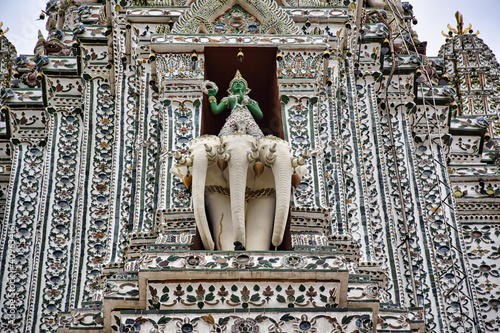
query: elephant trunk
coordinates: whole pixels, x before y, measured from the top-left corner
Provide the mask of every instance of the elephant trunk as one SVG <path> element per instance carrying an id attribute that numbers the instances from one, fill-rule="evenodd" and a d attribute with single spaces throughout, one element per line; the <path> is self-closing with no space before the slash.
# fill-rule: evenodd
<path id="1" fill-rule="evenodd" d="M 282 243 L 288 217 L 289 209 L 291 185 L 291 178 L 293 171 L 293 169 L 291 165 L 289 149 L 284 149 L 276 154 L 281 158 L 277 158 L 275 162 L 271 166 L 275 181 L 276 203 L 273 234 L 272 237 L 272 244 L 277 247 Z"/>
<path id="2" fill-rule="evenodd" d="M 193 176 L 192 189 L 193 205 L 195 218 L 202 242 L 206 250 L 213 251 L 215 247 L 211 234 L 205 210 L 205 186 L 207 174 L 208 162 L 207 154 L 203 151 L 201 151 L 194 155 L 193 166 Z"/>
<path id="3" fill-rule="evenodd" d="M 246 183 L 248 168 L 248 162 L 245 150 L 238 151 L 232 150 L 228 166 L 229 166 L 230 182 L 230 195 L 231 211 L 233 226 L 234 240 L 241 243 L 244 247 L 246 242 L 245 225 L 245 199 Z"/>

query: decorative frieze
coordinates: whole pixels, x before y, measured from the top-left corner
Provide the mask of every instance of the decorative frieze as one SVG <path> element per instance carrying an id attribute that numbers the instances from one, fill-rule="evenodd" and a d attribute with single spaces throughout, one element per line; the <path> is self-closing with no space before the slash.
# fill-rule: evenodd
<path id="1" fill-rule="evenodd" d="M 13 171 L 10 183 L 6 214 L 7 223 L 3 223 L 1 245 L 5 265 L 2 276 L 1 301 L 2 310 L 1 323 L 2 330 L 14 332 L 24 332 L 26 327 L 26 315 L 29 310 L 29 294 L 33 273 L 33 265 L 38 265 L 39 253 L 35 253 L 37 241 L 41 235 L 43 223 L 42 218 L 37 212 L 43 201 L 43 196 L 47 189 L 44 184 L 45 161 L 47 141 L 38 139 L 20 142 L 14 146 L 13 164 L 12 165 Z"/>

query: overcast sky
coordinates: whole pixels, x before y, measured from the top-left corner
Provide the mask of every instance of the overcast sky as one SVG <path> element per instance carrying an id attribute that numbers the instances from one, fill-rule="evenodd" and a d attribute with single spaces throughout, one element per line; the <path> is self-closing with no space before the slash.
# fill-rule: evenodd
<path id="1" fill-rule="evenodd" d="M 448 32 L 447 23 L 456 28 L 455 12 L 458 10 L 463 14 L 465 27 L 471 22 L 473 31 L 480 31 L 480 36 L 500 60 L 500 39 L 498 35 L 498 28 L 495 22 L 500 19 L 500 0 L 408 0 L 413 5 L 415 15 L 418 19 L 418 23 L 415 28 L 421 41 L 428 41 L 428 56 L 437 55 L 439 49 L 446 39 L 441 35 L 441 31 Z M 6 35 L 15 45 L 19 54 L 32 54 L 37 38 L 37 32 L 40 28 L 46 37 L 45 21 L 37 20 L 41 11 L 48 0 L 0 0 L 0 19 L 4 24 L 3 29 L 9 26 L 10 30 Z"/>

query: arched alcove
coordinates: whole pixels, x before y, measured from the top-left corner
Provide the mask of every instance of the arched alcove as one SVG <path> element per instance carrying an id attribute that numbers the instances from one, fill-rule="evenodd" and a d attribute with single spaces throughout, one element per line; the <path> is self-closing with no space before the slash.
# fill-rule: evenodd
<path id="1" fill-rule="evenodd" d="M 276 71 L 276 48 L 259 48 L 255 47 L 241 48 L 244 54 L 244 59 L 241 63 L 237 58 L 237 54 L 240 48 L 232 47 L 205 47 L 205 79 L 215 82 L 219 88 L 217 96 L 217 101 L 228 95 L 227 91 L 229 83 L 233 78 L 238 69 L 246 80 L 251 90 L 248 96 L 258 102 L 264 116 L 262 120 L 255 119 L 265 135 L 271 134 L 284 139 L 283 126 Z M 216 116 L 211 112 L 207 96 L 203 97 L 203 108 L 200 134 L 212 134 L 217 135 L 224 124 L 225 120 L 229 114 L 229 109 Z"/>

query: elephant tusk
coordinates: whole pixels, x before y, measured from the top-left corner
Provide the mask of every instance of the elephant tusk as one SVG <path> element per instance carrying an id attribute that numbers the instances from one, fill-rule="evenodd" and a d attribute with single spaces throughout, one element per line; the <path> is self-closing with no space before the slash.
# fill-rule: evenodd
<path id="1" fill-rule="evenodd" d="M 276 159 L 276 154 L 275 154 L 271 152 L 267 153 L 269 154 L 266 154 L 265 158 L 266 164 L 269 164 L 270 165 L 275 163 Z"/>
<path id="2" fill-rule="evenodd" d="M 177 150 L 174 154 L 174 158 L 178 161 L 182 158 L 182 154 L 178 151 Z"/>
<path id="3" fill-rule="evenodd" d="M 227 152 L 225 152 L 221 154 L 218 154 L 218 159 L 224 161 L 228 162 L 227 161 L 229 160 L 230 156 Z"/>
<path id="4" fill-rule="evenodd" d="M 309 156 L 308 151 L 306 148 L 298 158 L 293 158 L 292 161 L 292 165 L 295 169 L 295 167 L 304 165 L 306 160 Z"/>
<path id="5" fill-rule="evenodd" d="M 272 163 L 273 165 L 276 160 L 276 153 L 275 155 L 276 149 L 276 144 L 277 146 L 276 142 L 272 147 L 269 148 L 269 152 L 265 155 L 265 160 L 266 164 L 271 165 Z"/>
<path id="6" fill-rule="evenodd" d="M 309 157 L 309 151 L 308 149 L 304 149 L 303 154 L 302 152 L 302 156 L 305 160 L 306 159 Z"/>
<path id="7" fill-rule="evenodd" d="M 248 162 L 252 162 L 257 160 L 259 156 L 258 152 L 256 152 L 252 150 L 251 152 L 247 152 L 247 158 Z"/>
<path id="8" fill-rule="evenodd" d="M 219 159 L 224 161 L 228 161 L 230 158 L 230 153 L 226 150 L 226 146 L 224 143 L 217 148 L 217 154 Z"/>
<path id="9" fill-rule="evenodd" d="M 291 159 L 291 163 L 293 168 L 304 165 L 306 160 L 309 156 L 308 151 L 307 149 L 304 149 L 302 153 L 299 157 L 294 157 Z"/>
<path id="10" fill-rule="evenodd" d="M 222 144 L 217 147 L 217 152 L 219 155 L 223 154 L 226 150 L 226 146 Z"/>
<path id="11" fill-rule="evenodd" d="M 258 156 L 259 158 L 258 148 L 256 144 L 252 142 L 251 145 L 251 152 L 248 152 L 247 157 L 248 161 L 251 162 L 257 160 Z"/>
<path id="12" fill-rule="evenodd" d="M 207 154 L 207 157 L 212 161 L 216 159 L 216 153 L 214 152 L 212 147 L 206 144 L 205 145 L 205 150 Z"/>
<path id="13" fill-rule="evenodd" d="M 181 166 L 192 166 L 193 162 L 193 157 L 194 156 L 190 155 L 186 157 L 182 155 L 179 151 L 176 151 L 174 154 L 174 158 L 176 159 L 178 163 L 177 164 Z"/>

